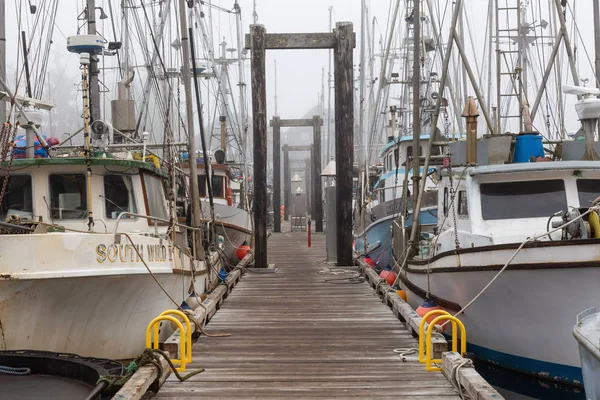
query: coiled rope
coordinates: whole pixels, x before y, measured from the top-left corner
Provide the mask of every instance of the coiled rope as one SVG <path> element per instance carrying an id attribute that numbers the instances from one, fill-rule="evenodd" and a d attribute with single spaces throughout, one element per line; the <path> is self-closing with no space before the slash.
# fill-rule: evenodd
<path id="1" fill-rule="evenodd" d="M 463 358 L 462 360 L 455 364 L 453 366 L 450 372 L 450 381 L 456 390 L 459 394 L 462 400 L 468 399 L 472 398 L 466 393 L 465 393 L 461 384 L 459 375 L 461 368 L 473 368 L 473 361 L 467 358 Z"/>
<path id="2" fill-rule="evenodd" d="M 0 375 L 7 375 L 22 376 L 27 375 L 31 373 L 31 369 L 26 367 L 14 367 L 4 366 L 0 365 Z"/>

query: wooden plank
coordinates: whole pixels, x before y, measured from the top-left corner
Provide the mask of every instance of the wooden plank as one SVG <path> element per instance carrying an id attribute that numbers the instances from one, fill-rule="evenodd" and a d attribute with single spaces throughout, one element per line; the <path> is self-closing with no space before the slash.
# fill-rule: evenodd
<path id="1" fill-rule="evenodd" d="M 332 33 L 273 33 L 266 35 L 265 47 L 268 49 L 330 49 L 335 46 L 336 36 Z M 250 35 L 246 34 L 245 37 L 245 45 L 246 49 L 250 49 Z"/>
<path id="2" fill-rule="evenodd" d="M 458 379 L 461 386 L 465 392 L 469 395 L 471 399 L 486 400 L 496 400 L 503 399 L 499 392 L 483 379 L 475 369 L 471 366 L 462 366 L 458 371 Z M 453 369 L 466 360 L 455 352 L 445 352 L 442 357 L 442 373 L 452 382 L 452 373 L 456 371 Z"/>
<path id="3" fill-rule="evenodd" d="M 163 372 L 162 376 L 158 376 L 158 370 L 155 366 L 150 364 L 140 367 L 112 398 L 114 400 L 137 400 L 141 399 L 148 389 L 156 382 L 157 384 L 156 390 L 161 386 L 170 374 L 170 368 L 166 359 L 160 355 L 158 355 Z"/>
<path id="4" fill-rule="evenodd" d="M 325 254 L 325 235 L 314 234 L 312 248 L 306 248 L 306 232 L 272 234 L 269 244 L 269 261 L 281 269 L 276 273 L 248 272 L 209 323 L 209 330 L 230 333 L 228 338 L 202 337 L 193 347 L 194 357 L 189 369 L 204 367 L 206 372 L 181 383 L 170 377 L 155 398 L 233 398 L 240 399 L 263 398 L 389 398 L 404 400 L 459 399 L 452 386 L 440 373 L 429 373 L 417 362 L 404 362 L 392 351 L 396 348 L 414 348 L 418 344 L 388 307 L 384 306 L 366 283 L 336 284 L 330 280 L 357 276 L 356 269 L 332 271 L 321 264 Z"/>
<path id="5" fill-rule="evenodd" d="M 253 178 L 254 186 L 253 192 L 254 230 L 254 260 L 257 267 L 267 267 L 267 206 L 268 202 L 267 189 L 267 123 L 266 90 L 265 51 L 265 39 L 266 31 L 263 25 L 251 25 L 251 79 L 252 101 L 253 145 L 253 158 L 254 162 L 253 169 L 254 174 Z"/>
<path id="6" fill-rule="evenodd" d="M 337 22 L 335 32 L 336 38 L 334 52 L 335 122 L 335 146 L 337 201 L 337 213 L 336 217 L 337 229 L 337 266 L 348 266 L 353 265 L 352 243 L 353 239 L 352 225 L 352 205 L 354 150 L 353 142 L 354 122 L 354 98 L 353 39 L 354 35 L 352 22 Z"/>
<path id="7" fill-rule="evenodd" d="M 372 287 L 376 289 L 378 295 L 383 298 L 385 303 L 391 308 L 399 319 L 404 322 L 407 329 L 415 338 L 418 338 L 419 329 L 422 318 L 414 311 L 410 305 L 400 298 L 396 291 L 392 289 L 382 278 L 378 276 L 376 272 L 361 259 L 357 257 L 356 262 L 362 273 L 370 283 Z M 443 335 L 434 333 L 432 336 L 433 357 L 438 359 L 441 358 L 442 353 L 448 350 L 448 343 Z M 426 330 L 429 324 L 425 323 L 424 330 Z"/>

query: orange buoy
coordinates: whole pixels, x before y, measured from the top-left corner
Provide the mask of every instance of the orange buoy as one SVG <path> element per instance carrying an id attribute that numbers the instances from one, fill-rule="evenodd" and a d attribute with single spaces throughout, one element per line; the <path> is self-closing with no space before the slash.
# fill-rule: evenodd
<path id="1" fill-rule="evenodd" d="M 251 249 L 251 247 L 247 245 L 242 245 L 240 246 L 239 246 L 236 252 L 236 255 L 240 261 L 244 258 Z"/>
<path id="2" fill-rule="evenodd" d="M 402 289 L 401 289 L 396 290 L 396 291 L 399 297 L 406 302 L 407 301 L 407 297 L 405 291 Z"/>
<path id="3" fill-rule="evenodd" d="M 426 299 L 423 304 L 416 309 L 416 313 L 420 316 L 423 317 L 429 312 L 434 310 L 441 309 L 442 308 L 433 301 L 428 299 Z M 427 320 L 428 324 L 436 318 L 440 315 L 431 315 Z"/>
<path id="4" fill-rule="evenodd" d="M 365 257 L 364 259 L 365 263 L 369 265 L 372 269 L 374 267 L 375 263 L 375 262 L 372 258 L 368 257 Z"/>
<path id="5" fill-rule="evenodd" d="M 390 286 L 394 284 L 397 276 L 395 272 L 386 270 L 382 270 L 379 276 L 384 279 L 386 280 L 386 281 Z"/>

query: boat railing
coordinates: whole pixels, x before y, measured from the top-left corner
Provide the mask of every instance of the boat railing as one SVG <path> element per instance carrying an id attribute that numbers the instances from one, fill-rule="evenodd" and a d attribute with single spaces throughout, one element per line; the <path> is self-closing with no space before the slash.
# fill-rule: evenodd
<path id="1" fill-rule="evenodd" d="M 126 217 L 136 217 L 141 218 L 148 219 L 154 222 L 156 227 L 156 223 L 160 223 L 171 224 L 178 227 L 188 230 L 193 231 L 199 231 L 203 228 L 197 228 L 171 221 L 166 219 L 140 214 L 129 212 L 124 211 L 119 214 L 117 218 L 116 222 L 113 228 L 113 234 L 117 234 L 118 229 L 120 221 Z"/>
<path id="2" fill-rule="evenodd" d="M 195 243 L 196 239 L 196 234 L 201 233 L 202 227 L 193 227 L 175 222 L 162 218 L 156 217 L 124 211 L 119 214 L 115 223 L 112 234 L 116 236 L 119 234 L 118 231 L 119 224 L 123 217 L 135 217 L 148 219 L 154 222 L 155 230 L 158 231 L 158 223 L 172 224 L 172 226 L 176 226 L 184 230 L 184 243 L 187 243 L 188 239 L 188 231 L 191 231 L 192 239 L 192 243 Z M 192 252 L 194 258 L 196 258 L 196 253 L 194 249 Z M 208 224 L 208 231 L 210 231 L 210 221 Z M 155 233 L 158 235 L 158 232 Z"/>

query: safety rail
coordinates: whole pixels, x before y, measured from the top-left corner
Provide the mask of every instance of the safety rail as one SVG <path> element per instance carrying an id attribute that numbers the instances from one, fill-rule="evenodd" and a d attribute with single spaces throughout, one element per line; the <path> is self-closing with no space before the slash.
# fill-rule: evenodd
<path id="1" fill-rule="evenodd" d="M 432 366 L 433 363 L 441 364 L 443 359 L 432 359 L 432 335 L 434 327 L 438 322 L 447 321 L 451 322 L 452 328 L 452 352 L 458 352 L 458 338 L 457 333 L 459 327 L 461 334 L 461 348 L 460 355 L 463 356 L 466 352 L 466 330 L 463 323 L 457 318 L 446 311 L 440 309 L 436 309 L 429 312 L 422 317 L 419 328 L 419 363 L 426 363 L 426 371 L 430 372 L 441 371 L 441 368 Z M 426 333 L 424 328 L 429 318 L 438 315 L 429 323 Z"/>
<path id="2" fill-rule="evenodd" d="M 186 365 L 192 361 L 192 339 L 191 324 L 187 315 L 178 310 L 167 310 L 151 321 L 146 330 L 146 348 L 159 349 L 159 323 L 163 321 L 169 321 L 177 326 L 176 327 L 180 330 L 179 359 L 171 359 L 172 363 L 180 366 L 175 368 L 179 372 L 186 372 Z M 185 326 L 185 330 L 180 320 L 172 315 L 175 315 L 183 319 Z"/>

